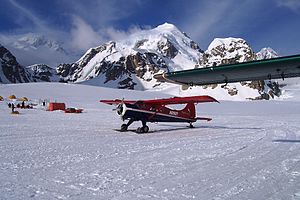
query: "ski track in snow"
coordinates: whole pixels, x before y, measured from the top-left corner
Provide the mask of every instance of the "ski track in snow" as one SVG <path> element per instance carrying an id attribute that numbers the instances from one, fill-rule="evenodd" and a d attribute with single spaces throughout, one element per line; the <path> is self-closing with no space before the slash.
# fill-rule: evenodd
<path id="1" fill-rule="evenodd" d="M 0 102 L 0 199 L 167 199 L 300 199 L 300 102 L 278 101 L 244 102 L 221 102 L 221 104 L 202 104 L 197 106 L 199 116 L 210 116 L 214 120 L 210 122 L 197 122 L 194 129 L 187 128 L 185 124 L 167 123 L 149 124 L 150 133 L 139 135 L 132 132 L 121 133 L 113 130 L 123 123 L 112 110 L 113 107 L 98 103 L 98 99 L 120 98 L 124 97 L 134 99 L 161 97 L 164 94 L 130 91 L 123 91 L 79 85 L 48 84 L 0 85 L 0 96 L 7 96 L 12 93 L 34 99 L 50 97 L 66 102 L 70 106 L 79 106 L 84 108 L 84 114 L 66 114 L 60 111 L 48 112 L 39 109 L 27 110 L 19 110 L 21 114 L 17 116 L 10 114 L 5 102 Z M 137 122 L 132 125 L 133 130 L 141 124 Z"/>

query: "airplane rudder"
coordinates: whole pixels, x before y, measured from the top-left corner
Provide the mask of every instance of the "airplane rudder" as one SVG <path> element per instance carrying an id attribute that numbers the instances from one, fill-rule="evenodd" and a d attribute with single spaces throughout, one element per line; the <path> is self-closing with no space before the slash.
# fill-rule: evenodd
<path id="1" fill-rule="evenodd" d="M 191 118 L 195 118 L 196 114 L 195 105 L 194 103 L 188 103 L 184 110 L 188 111 L 190 114 Z"/>

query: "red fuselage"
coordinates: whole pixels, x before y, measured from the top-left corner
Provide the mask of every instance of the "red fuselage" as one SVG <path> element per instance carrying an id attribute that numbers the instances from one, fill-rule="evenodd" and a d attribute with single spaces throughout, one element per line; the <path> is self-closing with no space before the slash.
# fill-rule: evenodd
<path id="1" fill-rule="evenodd" d="M 124 119 L 132 119 L 136 121 L 141 120 L 147 122 L 194 122 L 196 121 L 195 116 L 195 107 L 194 103 L 189 103 L 181 110 L 170 109 L 163 105 L 158 105 L 152 106 L 154 105 L 145 104 L 142 102 L 138 102 L 135 104 L 126 104 L 126 103 L 119 105 L 119 107 L 118 114 Z"/>

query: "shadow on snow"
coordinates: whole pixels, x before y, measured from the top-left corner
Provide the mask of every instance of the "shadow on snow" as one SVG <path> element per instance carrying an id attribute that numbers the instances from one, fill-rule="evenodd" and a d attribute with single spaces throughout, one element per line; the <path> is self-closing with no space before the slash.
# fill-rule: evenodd
<path id="1" fill-rule="evenodd" d="M 288 143 L 300 143 L 300 140 L 296 140 L 282 139 L 279 139 L 275 140 L 271 140 L 274 142 Z"/>

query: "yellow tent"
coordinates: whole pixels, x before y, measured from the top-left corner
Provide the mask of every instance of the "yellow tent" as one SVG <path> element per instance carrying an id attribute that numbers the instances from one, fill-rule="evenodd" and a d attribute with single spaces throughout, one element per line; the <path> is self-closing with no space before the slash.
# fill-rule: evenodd
<path id="1" fill-rule="evenodd" d="M 7 98 L 11 100 L 13 99 L 16 99 L 16 96 L 15 95 L 11 95 Z"/>
<path id="2" fill-rule="evenodd" d="M 0 97 L 0 101 L 3 101 L 4 99 L 1 95 Z"/>
<path id="3" fill-rule="evenodd" d="M 28 101 L 28 98 L 27 97 L 23 97 L 18 99 L 20 101 Z"/>

